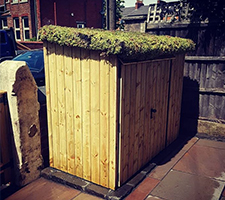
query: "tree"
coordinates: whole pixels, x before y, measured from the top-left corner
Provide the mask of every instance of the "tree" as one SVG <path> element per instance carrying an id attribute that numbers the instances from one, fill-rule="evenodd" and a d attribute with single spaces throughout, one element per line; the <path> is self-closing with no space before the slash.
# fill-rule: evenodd
<path id="1" fill-rule="evenodd" d="M 181 2 L 187 3 L 189 2 L 193 8 L 193 12 L 192 19 L 190 19 L 194 22 L 197 20 L 201 21 L 205 21 L 206 20 L 210 23 L 215 22 L 220 25 L 224 25 L 225 21 L 225 0 L 181 0 Z"/>

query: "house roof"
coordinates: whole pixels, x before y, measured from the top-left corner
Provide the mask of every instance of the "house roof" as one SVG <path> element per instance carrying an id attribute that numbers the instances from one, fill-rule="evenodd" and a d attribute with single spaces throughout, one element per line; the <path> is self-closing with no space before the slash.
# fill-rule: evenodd
<path id="1" fill-rule="evenodd" d="M 141 6 L 140 8 L 136 9 L 134 8 L 136 7 L 127 7 L 122 10 L 122 19 L 134 18 L 139 17 L 147 17 L 149 6 Z"/>

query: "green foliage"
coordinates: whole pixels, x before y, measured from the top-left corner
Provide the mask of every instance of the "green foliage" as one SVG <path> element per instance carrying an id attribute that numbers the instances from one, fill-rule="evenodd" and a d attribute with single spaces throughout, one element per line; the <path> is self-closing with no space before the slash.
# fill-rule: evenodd
<path id="1" fill-rule="evenodd" d="M 122 9 L 126 6 L 124 6 L 125 1 L 123 0 L 116 0 L 116 29 L 122 29 L 124 28 L 124 24 L 119 23 L 121 22 L 122 13 Z"/>
<path id="2" fill-rule="evenodd" d="M 35 37 L 31 38 L 30 37 L 29 41 L 37 41 L 37 38 Z"/>
<path id="3" fill-rule="evenodd" d="M 78 47 L 93 50 L 97 50 L 102 51 L 105 55 L 114 54 L 118 55 L 124 60 L 145 60 L 167 55 L 172 55 L 189 51 L 194 49 L 195 45 L 192 40 L 175 37 L 165 36 L 159 36 L 140 33 L 116 31 L 109 31 L 98 29 L 81 29 L 49 25 L 41 28 L 39 32 L 40 39 L 43 41 L 47 41 L 51 43 L 55 43 L 61 46 L 65 45 L 68 46 Z"/>
<path id="4" fill-rule="evenodd" d="M 120 23 L 122 15 L 122 10 L 125 6 L 124 7 L 125 1 L 123 0 L 116 0 L 116 29 L 122 29 L 124 28 L 124 24 L 122 24 Z M 104 3 L 103 10 L 105 14 L 104 17 L 104 27 L 106 30 L 106 0 L 104 0 Z"/>

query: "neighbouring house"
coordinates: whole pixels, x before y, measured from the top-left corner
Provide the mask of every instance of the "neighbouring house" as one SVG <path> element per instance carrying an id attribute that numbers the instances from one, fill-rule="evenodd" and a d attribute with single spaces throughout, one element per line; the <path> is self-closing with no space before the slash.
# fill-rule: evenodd
<path id="1" fill-rule="evenodd" d="M 125 24 L 124 30 L 126 31 L 130 31 L 145 32 L 145 26 L 147 18 L 149 6 L 145 6 L 141 0 L 137 0 L 135 4 L 135 6 L 131 7 L 125 7 L 122 11 L 122 20 Z"/>
<path id="2" fill-rule="evenodd" d="M 191 13 L 178 13 L 178 12 L 180 8 L 180 1 L 176 1 L 167 3 L 167 2 L 160 0 L 156 0 L 156 3 L 147 5 L 144 5 L 142 0 L 137 0 L 134 7 L 127 7 L 122 10 L 122 21 L 124 24 L 124 30 L 127 31 L 143 32 L 147 32 L 148 26 L 152 24 L 160 24 L 165 23 L 167 24 L 175 21 L 179 21 L 180 20 L 179 15 L 180 14 L 185 17 Z"/>
<path id="3" fill-rule="evenodd" d="M 3 29 L 13 27 L 15 31 L 15 36 L 17 41 L 26 41 L 37 36 L 38 31 L 42 26 L 51 24 L 65 26 L 82 28 L 87 27 L 102 28 L 102 18 L 103 0 L 81 0 L 65 0 L 67 1 L 59 0 L 0 0 L 0 20 L 1 18 L 0 28 Z"/>

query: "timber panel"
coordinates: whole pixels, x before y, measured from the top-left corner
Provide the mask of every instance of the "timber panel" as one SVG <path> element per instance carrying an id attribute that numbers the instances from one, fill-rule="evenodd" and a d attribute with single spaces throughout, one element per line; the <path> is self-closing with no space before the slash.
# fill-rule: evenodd
<path id="1" fill-rule="evenodd" d="M 45 64 L 46 84 L 47 106 L 49 134 L 50 166 L 109 188 L 115 189 L 116 185 L 117 161 L 116 151 L 117 141 L 116 135 L 117 131 L 117 60 L 115 56 L 106 57 L 102 59 L 99 52 L 76 48 L 63 47 L 45 42 L 44 46 Z"/>
<path id="2" fill-rule="evenodd" d="M 167 60 L 151 61 L 134 64 L 133 63 L 124 65 L 121 66 L 121 76 L 122 82 L 121 87 L 122 93 L 121 119 L 121 146 L 120 153 L 121 158 L 120 167 L 120 183 L 122 184 L 132 176 L 146 164 L 165 147 L 166 138 L 167 108 L 169 84 L 170 60 L 166 59 Z M 156 110 L 156 112 L 151 112 L 151 110 Z"/>
<path id="3" fill-rule="evenodd" d="M 175 60 L 172 60 L 171 69 L 170 85 L 169 100 L 168 119 L 167 139 L 167 145 L 171 144 L 177 137 L 179 133 L 180 127 L 181 104 L 182 99 L 183 81 L 184 59 L 184 55 L 179 55 L 178 57 L 177 55 Z"/>

